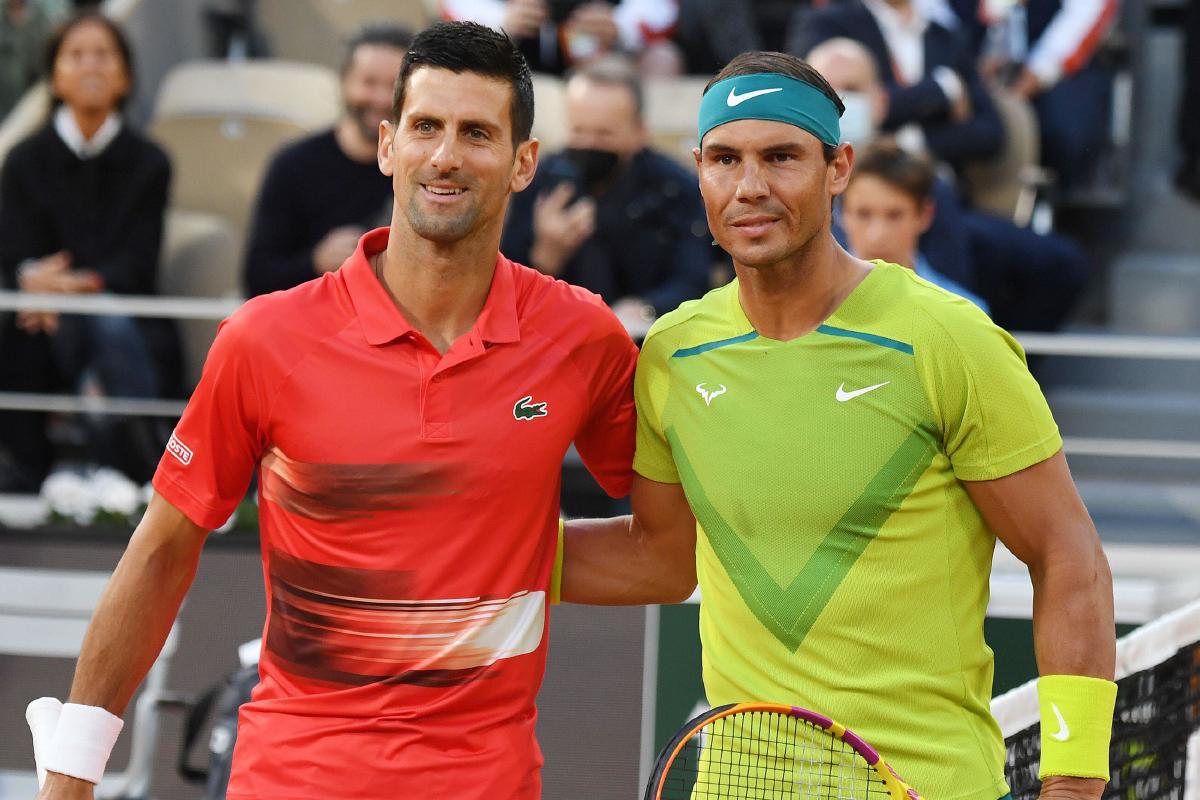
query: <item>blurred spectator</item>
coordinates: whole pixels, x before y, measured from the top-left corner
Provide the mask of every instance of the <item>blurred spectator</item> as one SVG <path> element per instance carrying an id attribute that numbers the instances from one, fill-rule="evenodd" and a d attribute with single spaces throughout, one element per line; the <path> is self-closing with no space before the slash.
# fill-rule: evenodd
<path id="1" fill-rule="evenodd" d="M 393 192 L 390 178 L 380 172 L 377 163 L 378 123 L 390 117 L 394 84 L 413 33 L 392 25 L 372 25 L 363 29 L 348 43 L 341 70 L 343 113 L 333 128 L 285 147 L 275 156 L 266 173 L 250 233 L 243 273 L 247 295 L 253 296 L 292 287 L 337 268 L 352 254 L 360 236 L 372 227 L 385 224 L 390 217 Z"/>
<path id="2" fill-rule="evenodd" d="M 626 323 L 635 318 L 651 319 L 704 292 L 709 286 L 708 272 L 714 257 L 695 175 L 671 159 L 648 148 L 642 116 L 642 93 L 635 69 L 625 60 L 608 59 L 586 66 L 570 78 L 566 86 L 568 150 L 543 160 L 530 187 L 512 198 L 501 248 L 508 257 L 599 293 Z"/>
<path id="3" fill-rule="evenodd" d="M 54 108 L 48 125 L 10 151 L 0 183 L 0 265 L 6 287 L 32 292 L 154 294 L 170 175 L 169 160 L 159 148 L 132 130 L 123 119 L 120 111 L 134 84 L 129 44 L 116 25 L 98 13 L 88 12 L 71 17 L 49 42 L 46 62 Z M 0 389 L 38 392 L 85 389 L 115 396 L 148 398 L 179 391 L 179 354 L 174 328 L 170 321 L 108 316 L 59 315 L 51 312 L 20 312 L 6 327 L 0 347 Z M 144 420 L 107 419 L 90 432 L 96 459 L 120 468 L 137 480 L 148 480 L 166 439 L 154 424 Z M 0 414 L 0 440 L 22 472 L 7 479 L 35 489 L 53 459 L 42 414 Z"/>
<path id="4" fill-rule="evenodd" d="M 46 44 L 55 25 L 68 14 L 67 0 L 0 0 L 0 119 L 4 118 L 20 99 L 26 90 L 36 82 L 41 73 L 41 60 Z"/>
<path id="5" fill-rule="evenodd" d="M 1009 220 L 964 208 L 951 182 L 937 177 L 932 190 L 934 210 L 930 226 L 920 238 L 919 249 L 933 270 L 984 298 L 995 321 L 1007 329 L 1048 331 L 1058 328 L 1075 305 L 1090 273 L 1088 258 L 1077 244 L 1062 236 L 1038 234 Z M 809 53 L 808 60 L 840 94 L 847 108 L 843 118 L 843 137 L 861 150 L 879 138 L 877 122 L 882 116 L 880 96 L 887 92 L 878 80 L 874 59 L 859 42 L 837 37 L 824 42 Z M 839 210 L 835 232 L 844 241 Z"/>
<path id="6" fill-rule="evenodd" d="M 882 134 L 881 127 L 888 108 L 887 90 L 880 81 L 873 56 L 860 42 L 838 36 L 821 43 L 808 54 L 808 62 L 827 79 L 842 99 L 845 107 L 841 120 L 842 138 L 860 149 L 870 146 Z M 976 286 L 975 271 L 960 202 L 955 188 L 949 181 L 939 178 L 934 183 L 932 197 L 936 210 L 929 228 L 921 236 L 920 249 L 936 270 L 958 284 L 969 287 Z M 913 152 L 918 155 L 927 155 L 921 140 L 907 142 L 916 148 Z"/>
<path id="7" fill-rule="evenodd" d="M 1038 115 L 1043 164 L 1055 170 L 1062 186 L 1069 187 L 1085 182 L 1105 143 L 1110 129 L 1112 82 L 1111 70 L 1093 57 L 1116 16 L 1117 0 L 950 0 L 976 44 L 981 73 L 988 82 L 1006 86 L 1032 103 Z"/>
<path id="8" fill-rule="evenodd" d="M 956 168 L 973 159 L 985 159 L 1000 153 L 1004 136 L 1002 123 L 984 85 L 976 74 L 969 42 L 948 7 L 932 3 L 916 3 L 912 0 L 854 0 L 821 8 L 802 9 L 794 18 L 788 38 L 790 52 L 803 55 L 822 42 L 837 37 L 851 38 L 863 44 L 875 60 L 876 70 L 886 91 L 886 108 L 879 127 L 895 136 L 910 151 L 926 150 Z M 927 14 L 938 8 L 943 12 L 935 19 Z"/>
<path id="9" fill-rule="evenodd" d="M 1183 92 L 1180 102 L 1179 115 L 1180 140 L 1183 151 L 1183 162 L 1176 176 L 1177 186 L 1194 200 L 1200 202 L 1200 0 L 1189 0 L 1184 23 Z"/>
<path id="10" fill-rule="evenodd" d="M 683 69 L 682 58 L 669 39 L 677 22 L 679 12 L 676 0 L 441 0 L 442 13 L 446 19 L 475 21 L 504 31 L 517 43 L 534 71 L 559 74 L 613 51 L 622 50 L 637 59 L 644 76 L 678 75 Z"/>
<path id="11" fill-rule="evenodd" d="M 856 157 L 849 184 L 841 197 L 841 220 L 851 251 L 861 259 L 880 259 L 912 269 L 919 276 L 970 301 L 988 313 L 987 303 L 969 290 L 935 270 L 919 249 L 919 238 L 930 228 L 935 212 L 933 193 L 936 173 L 927 159 L 912 155 L 889 143 L 882 143 L 868 148 Z"/>
<path id="12" fill-rule="evenodd" d="M 765 50 L 784 51 L 787 25 L 798 5 L 808 5 L 807 0 L 691 0 L 680 0 L 679 22 L 674 37 L 683 54 L 686 71 L 690 74 L 713 75 L 736 55 L 744 52 Z"/>

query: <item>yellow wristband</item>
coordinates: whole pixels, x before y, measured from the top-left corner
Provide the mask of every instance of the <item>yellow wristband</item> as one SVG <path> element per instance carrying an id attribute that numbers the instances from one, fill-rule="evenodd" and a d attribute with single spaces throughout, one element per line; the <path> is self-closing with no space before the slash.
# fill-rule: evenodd
<path id="1" fill-rule="evenodd" d="M 1117 688 L 1114 682 L 1092 677 L 1073 675 L 1049 675 L 1037 679 L 1041 730 L 1041 755 L 1039 777 L 1062 776 L 1109 779 L 1109 750 Z"/>
<path id="2" fill-rule="evenodd" d="M 551 605 L 559 604 L 561 600 L 561 586 L 564 549 L 564 521 L 561 517 L 558 522 L 556 553 L 551 576 L 549 599 Z"/>

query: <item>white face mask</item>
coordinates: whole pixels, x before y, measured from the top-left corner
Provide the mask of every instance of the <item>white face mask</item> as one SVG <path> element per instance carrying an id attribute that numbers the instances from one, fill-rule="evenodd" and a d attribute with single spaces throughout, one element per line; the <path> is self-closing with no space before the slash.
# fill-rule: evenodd
<path id="1" fill-rule="evenodd" d="M 840 119 L 841 141 L 850 143 L 856 148 L 861 148 L 869 144 L 875 136 L 876 132 L 873 116 L 873 104 L 869 95 L 861 92 L 845 92 L 840 95 L 845 108 L 844 112 Z"/>

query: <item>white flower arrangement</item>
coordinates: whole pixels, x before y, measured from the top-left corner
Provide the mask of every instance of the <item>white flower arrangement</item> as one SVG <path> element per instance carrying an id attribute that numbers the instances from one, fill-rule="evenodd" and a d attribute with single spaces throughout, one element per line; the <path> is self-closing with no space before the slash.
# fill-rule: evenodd
<path id="1" fill-rule="evenodd" d="M 106 467 L 81 470 L 59 470 L 47 477 L 40 490 L 40 497 L 45 506 L 46 514 L 43 523 L 67 523 L 82 526 L 93 526 L 103 524 L 134 527 L 142 517 L 154 492 L 152 485 L 148 483 L 140 487 L 119 471 Z M 226 522 L 214 533 L 225 533 L 235 529 L 257 529 L 258 518 L 256 501 L 243 501 Z"/>
<path id="2" fill-rule="evenodd" d="M 110 468 L 103 467 L 81 472 L 64 470 L 53 473 L 43 482 L 40 494 L 52 519 L 66 519 L 80 525 L 88 525 L 105 518 L 111 521 L 127 520 L 140 514 L 148 502 L 152 490 L 149 484 L 141 488 L 120 472 Z"/>

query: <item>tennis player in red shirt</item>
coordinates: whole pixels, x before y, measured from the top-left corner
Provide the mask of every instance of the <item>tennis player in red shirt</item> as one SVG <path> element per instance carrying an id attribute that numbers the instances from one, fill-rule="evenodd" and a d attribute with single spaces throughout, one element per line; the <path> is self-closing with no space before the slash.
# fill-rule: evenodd
<path id="1" fill-rule="evenodd" d="M 154 477 L 155 494 L 95 614 L 46 764 L 50 771 L 41 798 L 91 798 L 96 755 L 159 650 L 192 579 L 206 533 L 228 519 L 257 470 L 267 611 L 258 688 L 242 712 L 228 797 L 232 800 L 533 799 L 541 797 L 534 703 L 546 663 L 548 595 L 556 551 L 561 463 L 572 441 L 599 484 L 616 497 L 629 492 L 634 432 L 631 383 L 637 348 L 598 297 L 511 262 L 497 252 L 509 194 L 527 187 L 536 170 L 538 142 L 529 138 L 534 104 L 529 69 L 509 39 L 470 23 L 442 23 L 417 36 L 403 63 L 391 120 L 380 124 L 379 165 L 393 180 L 396 201 L 390 228 L 368 233 L 341 269 L 293 289 L 253 299 L 222 325 L 197 388 Z"/>

